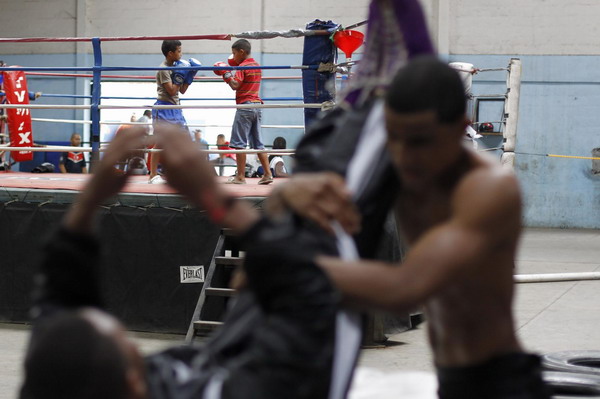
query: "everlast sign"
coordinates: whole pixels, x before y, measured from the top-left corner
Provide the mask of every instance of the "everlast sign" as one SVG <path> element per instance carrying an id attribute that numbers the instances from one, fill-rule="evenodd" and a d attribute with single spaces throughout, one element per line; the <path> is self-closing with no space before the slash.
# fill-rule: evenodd
<path id="1" fill-rule="evenodd" d="M 180 283 L 204 283 L 204 268 L 201 264 L 200 266 L 180 266 Z"/>

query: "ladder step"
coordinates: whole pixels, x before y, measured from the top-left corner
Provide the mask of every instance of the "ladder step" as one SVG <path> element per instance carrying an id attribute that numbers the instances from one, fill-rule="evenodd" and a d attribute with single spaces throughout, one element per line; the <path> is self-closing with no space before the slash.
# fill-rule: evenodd
<path id="1" fill-rule="evenodd" d="M 231 237 L 235 237 L 239 235 L 235 233 L 234 230 L 227 228 L 222 228 L 221 232 L 224 236 Z"/>
<path id="2" fill-rule="evenodd" d="M 235 266 L 239 266 L 243 265 L 244 259 L 243 257 L 233 257 L 219 256 L 214 257 L 216 265 L 220 265 Z"/>
<path id="3" fill-rule="evenodd" d="M 193 323 L 195 331 L 196 330 L 213 330 L 219 327 L 224 323 L 219 321 L 214 321 L 198 320 L 200 321 L 196 321 Z"/>
<path id="4" fill-rule="evenodd" d="M 236 291 L 234 289 L 226 288 L 219 288 L 207 287 L 205 290 L 206 295 L 218 296 L 225 297 L 231 297 L 235 296 Z"/>

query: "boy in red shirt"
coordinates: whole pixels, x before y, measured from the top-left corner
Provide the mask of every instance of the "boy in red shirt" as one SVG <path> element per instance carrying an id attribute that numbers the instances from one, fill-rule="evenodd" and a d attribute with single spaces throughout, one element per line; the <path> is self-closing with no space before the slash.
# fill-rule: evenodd
<path id="1" fill-rule="evenodd" d="M 237 149 L 245 149 L 248 143 L 252 149 L 265 149 L 260 133 L 261 121 L 261 108 L 247 108 L 245 109 L 237 109 L 232 128 L 230 147 Z M 233 75 L 230 71 L 220 70 L 213 71 L 218 75 L 222 76 L 224 80 L 236 93 L 236 104 L 258 104 L 263 103 L 259 96 L 262 73 L 260 69 L 239 70 Z M 229 63 L 234 66 L 260 66 L 251 56 L 251 45 L 246 39 L 240 39 L 232 44 L 232 56 Z M 233 184 L 246 184 L 245 177 L 246 154 L 236 154 L 237 174 L 227 182 Z M 269 171 L 257 184 L 272 184 L 273 178 L 270 172 L 266 153 L 259 153 L 258 158 L 264 170 Z M 228 66 L 222 62 L 218 62 L 214 66 Z"/>

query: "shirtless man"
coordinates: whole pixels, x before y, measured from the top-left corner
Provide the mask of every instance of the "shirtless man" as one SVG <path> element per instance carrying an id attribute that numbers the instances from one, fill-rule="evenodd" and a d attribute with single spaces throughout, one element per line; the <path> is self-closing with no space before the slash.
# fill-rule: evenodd
<path id="1" fill-rule="evenodd" d="M 396 205 L 396 213 L 410 249 L 401 267 L 374 261 L 345 262 L 334 258 L 320 258 L 319 262 L 349 303 L 382 309 L 392 312 L 402 312 L 423 305 L 427 317 L 429 338 L 438 372 L 440 398 L 549 398 L 541 378 L 539 360 L 536 356 L 524 353 L 515 335 L 512 311 L 514 258 L 521 229 L 520 196 L 517 180 L 512 173 L 463 145 L 463 137 L 466 124 L 464 91 L 459 76 L 446 65 L 431 57 L 425 57 L 411 62 L 397 74 L 386 96 L 385 122 L 388 132 L 388 148 L 402 185 Z"/>

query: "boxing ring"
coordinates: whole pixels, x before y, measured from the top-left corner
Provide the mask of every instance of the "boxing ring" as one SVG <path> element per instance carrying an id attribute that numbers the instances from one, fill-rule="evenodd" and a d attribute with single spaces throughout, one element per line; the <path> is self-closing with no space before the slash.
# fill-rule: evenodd
<path id="1" fill-rule="evenodd" d="M 187 283 L 180 274 L 183 266 L 209 265 L 221 230 L 210 222 L 203 211 L 192 208 L 166 184 L 148 184 L 148 176 L 133 176 L 118 196 L 103 206 L 99 220 L 99 235 L 107 247 L 106 262 L 112 266 L 101 278 L 106 291 L 108 308 L 133 330 L 184 333 L 187 329 L 203 283 Z M 156 97 L 126 96 L 102 96 L 102 81 L 154 82 L 155 76 L 130 74 L 174 68 L 105 66 L 102 62 L 102 43 L 114 41 L 158 40 L 224 40 L 228 49 L 230 38 L 252 37 L 252 33 L 236 35 L 215 35 L 100 38 L 25 38 L 0 39 L 0 43 L 67 42 L 91 42 L 93 50 L 93 67 L 19 67 L 1 68 L 2 72 L 32 76 L 84 79 L 92 84 L 91 94 L 43 94 L 47 98 L 68 98 L 76 104 L 31 104 L 24 102 L 0 105 L 0 109 L 7 112 L 32 115 L 31 122 L 86 126 L 90 128 L 90 145 L 82 147 L 43 145 L 13 137 L 10 144 L 1 145 L 0 151 L 29 156 L 71 151 L 90 153 L 92 165 L 99 158 L 105 144 L 101 142 L 101 127 L 121 124 L 152 125 L 148 123 L 102 120 L 102 111 L 121 109 L 131 110 L 181 108 L 211 113 L 221 109 L 256 108 L 301 112 L 331 107 L 333 98 L 329 93 L 324 98 L 266 96 L 262 105 L 232 105 L 231 93 L 225 98 L 198 97 L 181 98 L 182 106 L 153 105 Z M 3 265 L 0 269 L 0 320 L 25 323 L 29 318 L 31 277 L 34 273 L 36 260 L 26 254 L 36 253 L 44 239 L 56 227 L 89 176 L 73 174 L 6 172 L 0 174 L 0 230 L 4 239 L 0 241 L 0 249 L 3 254 Z M 211 85 L 223 80 L 211 74 L 217 69 L 230 71 L 248 69 L 309 71 L 335 78 L 336 64 L 322 65 L 312 63 L 304 65 L 289 65 L 250 67 L 228 66 L 219 68 L 202 66 L 192 68 L 200 75 L 206 72 L 213 76 L 195 76 L 194 84 Z M 246 185 L 224 185 L 225 190 L 235 198 L 245 198 L 259 208 L 274 187 L 282 181 L 277 179 L 270 185 L 257 185 L 258 179 L 248 178 Z M 42 110 L 79 110 L 90 116 L 81 120 L 71 119 L 36 118 L 35 112 Z M 282 156 L 293 155 L 294 150 L 221 150 L 210 147 L 206 154 L 225 154 L 265 152 Z M 332 29 L 294 30 L 292 37 L 321 37 L 327 41 Z M 302 134 L 305 123 L 296 125 L 264 124 L 262 129 L 289 129 Z M 301 76 L 264 76 L 267 81 L 303 81 Z M 198 124 L 192 123 L 188 127 L 231 127 L 223 124 L 206 123 Z M 129 100 L 130 104 L 102 104 L 110 100 Z M 160 151 L 156 149 L 143 149 L 149 153 Z M 202 104 L 190 104 L 190 99 Z"/>
<path id="2" fill-rule="evenodd" d="M 183 332 L 187 329 L 193 307 L 201 288 L 200 284 L 186 284 L 179 279 L 180 266 L 208 265 L 220 230 L 210 223 L 204 212 L 189 207 L 169 186 L 147 184 L 147 176 L 133 176 L 119 196 L 103 206 L 99 220 L 100 234 L 108 249 L 107 263 L 114 266 L 102 279 L 102 285 L 109 287 L 109 308 L 132 329 L 146 331 Z M 39 243 L 58 223 L 85 183 L 87 176 L 49 173 L 0 173 L 0 229 L 3 237 L 12 237 L 0 241 L 4 265 L 0 273 L 0 319 L 21 322 L 28 320 L 30 281 L 35 269 L 35 260 L 23 255 L 37 251 Z M 4 104 L 0 108 L 21 110 L 60 109 L 83 110 L 90 113 L 90 120 L 31 118 L 32 122 L 86 125 L 91 127 L 91 146 L 85 147 L 3 145 L 0 150 L 5 151 L 40 153 L 75 150 L 90 153 L 95 161 L 102 151 L 101 130 L 102 125 L 149 125 L 149 123 L 102 121 L 101 110 L 120 109 L 182 108 L 210 110 L 240 108 L 324 110 L 334 106 L 332 100 L 308 103 L 302 97 L 273 97 L 264 99 L 267 104 L 254 106 L 206 105 L 156 106 L 149 104 L 143 106 L 102 104 L 102 100 L 155 100 L 151 97 L 101 96 L 102 79 L 146 81 L 153 80 L 153 76 L 108 75 L 103 72 L 136 71 L 152 71 L 171 68 L 145 67 L 107 67 L 102 65 L 101 42 L 123 40 L 161 40 L 169 38 L 184 40 L 229 40 L 238 35 L 205 35 L 199 36 L 108 38 L 50 38 L 0 39 L 1 42 L 91 41 L 94 52 L 94 67 L 22 67 L 0 68 L 0 71 L 23 71 L 32 76 L 69 76 L 93 80 L 92 95 L 43 94 L 43 97 L 80 99 L 90 103 L 81 105 Z M 503 163 L 512 166 L 514 162 L 518 105 L 520 65 L 512 60 L 508 68 L 492 69 L 487 71 L 508 71 L 507 93 L 487 96 L 491 100 L 502 98 L 505 103 L 503 117 L 498 121 L 477 118 L 477 105 L 473 105 L 473 126 L 479 134 L 501 138 L 501 144 L 486 151 L 500 151 Z M 262 186 L 255 184 L 258 179 L 248 179 L 248 185 L 224 185 L 231 196 L 249 200 L 258 208 L 274 187 L 283 182 L 276 179 L 272 185 Z M 556 275 L 516 275 L 515 282 L 520 283 L 590 280 L 600 279 L 600 273 L 571 273 Z M 338 68 L 352 66 L 354 61 L 329 65 L 267 66 L 246 68 L 270 70 L 291 69 L 306 71 L 334 71 Z M 302 132 L 306 125 L 263 124 L 262 129 L 291 129 Z M 220 101 L 224 98 L 181 98 L 182 102 L 191 101 Z M 193 82 L 217 82 L 221 78 L 199 76 Z M 187 127 L 229 127 L 228 125 L 191 123 Z M 478 128 L 485 123 L 493 124 L 499 128 L 487 133 Z M 600 158 L 546 154 L 553 157 L 599 160 Z M 274 80 L 300 80 L 300 77 L 263 77 Z M 187 67 L 199 71 L 215 71 L 214 67 Z M 209 150 L 214 154 L 229 154 L 237 151 Z M 278 152 L 282 155 L 293 155 L 292 149 Z M 332 33 L 316 31 L 315 36 Z M 426 376 L 426 383 L 432 384 L 431 376 Z M 229 71 L 244 67 L 224 67 Z M 478 100 L 486 99 L 485 95 L 479 95 Z M 278 151 L 264 150 L 271 155 Z M 243 149 L 243 153 L 257 153 Z M 160 150 L 144 150 L 152 153 Z"/>

